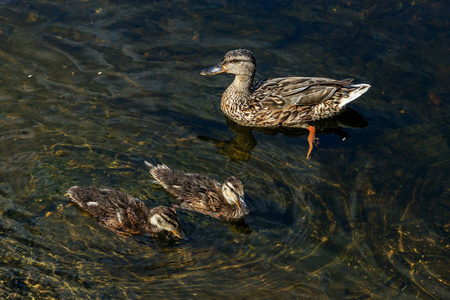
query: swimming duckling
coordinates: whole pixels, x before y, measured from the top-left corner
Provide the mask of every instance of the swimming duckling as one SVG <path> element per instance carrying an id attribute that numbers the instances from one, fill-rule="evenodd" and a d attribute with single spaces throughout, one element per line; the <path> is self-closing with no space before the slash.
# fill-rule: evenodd
<path id="1" fill-rule="evenodd" d="M 231 221 L 236 221 L 241 219 L 250 212 L 244 200 L 243 184 L 237 177 L 231 176 L 222 184 L 201 174 L 189 173 L 179 170 L 172 170 L 164 164 L 160 164 L 155 166 L 147 162 L 144 162 L 151 168 L 150 172 L 155 179 L 155 182 L 163 186 L 169 192 L 175 196 L 180 200 L 180 204 L 175 206 L 185 209 L 196 211 L 216 218 Z"/>
<path id="2" fill-rule="evenodd" d="M 66 191 L 69 198 L 83 209 L 89 213 L 103 226 L 120 235 L 144 234 L 156 234 L 165 231 L 171 232 L 176 236 L 183 239 L 186 235 L 178 228 L 179 224 L 178 216 L 173 208 L 162 206 L 155 207 L 151 209 L 147 208 L 142 201 L 123 192 L 115 190 L 90 187 L 73 186 Z"/>

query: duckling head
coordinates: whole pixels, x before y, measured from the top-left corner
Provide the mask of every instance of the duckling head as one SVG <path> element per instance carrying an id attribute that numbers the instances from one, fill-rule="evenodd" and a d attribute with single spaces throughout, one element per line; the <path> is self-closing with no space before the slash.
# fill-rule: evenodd
<path id="1" fill-rule="evenodd" d="M 177 215 L 174 209 L 165 206 L 161 206 L 153 209 L 151 213 L 153 213 L 149 218 L 149 223 L 157 228 L 157 231 L 163 231 L 163 230 L 171 232 L 177 237 L 183 239 L 187 237 L 182 230 L 178 228 L 179 226 L 179 220 Z"/>
<path id="2" fill-rule="evenodd" d="M 204 69 L 199 73 L 202 75 L 208 75 L 206 76 L 215 75 L 221 73 L 230 73 L 232 74 L 253 77 L 256 71 L 256 61 L 254 56 L 249 50 L 243 49 L 236 49 L 238 50 L 233 50 L 226 53 L 221 63 L 209 68 Z"/>
<path id="3" fill-rule="evenodd" d="M 249 215 L 250 211 L 246 204 L 244 200 L 244 196 L 243 183 L 236 177 L 233 176 L 228 178 L 222 186 L 222 192 L 227 202 L 231 205 L 237 205 L 239 209 L 245 215 Z"/>

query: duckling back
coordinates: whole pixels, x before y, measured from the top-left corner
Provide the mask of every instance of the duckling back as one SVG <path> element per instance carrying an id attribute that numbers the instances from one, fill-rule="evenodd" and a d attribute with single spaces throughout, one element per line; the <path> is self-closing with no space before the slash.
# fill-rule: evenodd
<path id="1" fill-rule="evenodd" d="M 201 174 L 187 173 L 181 170 L 173 170 L 163 164 L 160 164 L 155 166 L 147 162 L 144 162 L 151 168 L 150 172 L 154 178 L 156 183 L 160 184 L 168 191 L 177 197 L 181 200 L 185 200 L 191 198 L 197 198 L 206 193 L 220 193 L 220 185 L 213 180 Z"/>
<path id="2" fill-rule="evenodd" d="M 140 211 L 142 215 L 148 214 L 148 209 L 142 201 L 123 192 L 115 190 L 92 187 L 72 186 L 67 192 L 71 200 L 76 203 L 82 208 L 98 219 L 104 219 L 111 215 L 117 215 L 117 212 L 124 210 Z"/>

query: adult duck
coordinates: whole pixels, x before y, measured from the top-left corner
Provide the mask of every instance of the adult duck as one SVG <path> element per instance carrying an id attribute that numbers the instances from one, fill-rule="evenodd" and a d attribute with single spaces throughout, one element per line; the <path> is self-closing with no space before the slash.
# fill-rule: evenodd
<path id="1" fill-rule="evenodd" d="M 335 116 L 349 103 L 362 95 L 370 88 L 370 84 L 352 84 L 353 78 L 339 80 L 317 77 L 288 77 L 270 78 L 253 82 L 256 69 L 256 59 L 250 51 L 245 49 L 238 49 L 227 52 L 219 64 L 201 71 L 200 75 L 215 75 L 221 73 L 230 73 L 235 75 L 235 79 L 222 95 L 220 106 L 222 112 L 235 122 L 241 126 L 273 128 L 278 127 L 294 127 L 307 128 L 310 133 L 308 139 L 310 147 L 307 158 L 309 158 L 315 138 L 315 129 L 309 122 Z"/>

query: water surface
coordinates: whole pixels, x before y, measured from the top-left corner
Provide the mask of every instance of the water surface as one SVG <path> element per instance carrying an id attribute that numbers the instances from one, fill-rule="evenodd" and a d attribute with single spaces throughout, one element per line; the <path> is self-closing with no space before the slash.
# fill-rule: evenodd
<path id="1" fill-rule="evenodd" d="M 356 299 L 449 299 L 448 247 L 449 213 L 449 121 L 448 98 L 449 58 L 449 5 L 443 1 L 380 2 L 338 1 L 270 1 L 254 4 L 238 1 L 178 1 L 139 2 L 135 1 L 5 1 L 0 4 L 0 257 L 0 296 L 5 299 L 115 299 L 180 298 L 241 298 Z M 319 124 L 319 144 L 309 161 L 305 159 L 308 146 L 304 132 L 272 133 L 234 128 L 219 110 L 220 95 L 233 78 L 229 74 L 201 78 L 199 71 L 220 61 L 226 51 L 245 47 L 255 54 L 258 66 L 257 79 L 287 75 L 355 78 L 355 82 L 373 85 L 342 117 Z M 142 199 L 149 206 L 168 205 L 177 201 L 152 182 L 144 163 L 145 159 L 194 172 L 200 172 L 219 180 L 235 174 L 245 183 L 246 199 L 253 212 L 242 224 L 228 224 L 193 212 L 179 211 L 182 229 L 191 237 L 188 241 L 157 239 L 144 236 L 125 239 L 97 225 L 93 219 L 69 203 L 64 193 L 71 185 L 93 185 L 120 189 Z"/>

